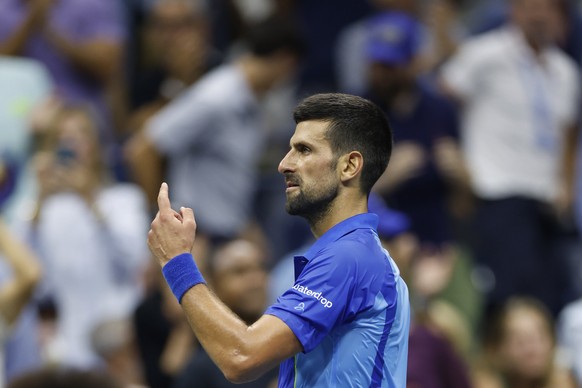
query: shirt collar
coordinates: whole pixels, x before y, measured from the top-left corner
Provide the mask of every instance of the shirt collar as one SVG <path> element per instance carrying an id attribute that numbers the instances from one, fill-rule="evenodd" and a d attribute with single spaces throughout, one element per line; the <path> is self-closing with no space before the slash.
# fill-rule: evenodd
<path id="1" fill-rule="evenodd" d="M 376 230 L 377 228 L 379 219 L 377 215 L 373 213 L 363 213 L 351 217 L 335 225 L 320 237 L 308 250 L 303 256 L 308 261 L 314 258 L 324 247 L 333 242 L 338 240 L 342 237 L 357 229 L 371 229 Z"/>
<path id="2" fill-rule="evenodd" d="M 533 60 L 535 56 L 533 49 L 529 46 L 523 33 L 518 27 L 512 24 L 510 24 L 506 27 L 506 31 L 513 43 L 517 49 L 521 54 L 526 56 L 528 59 Z M 553 45 L 549 45 L 542 48 L 540 54 L 540 58 L 544 61 L 549 54 L 553 51 L 554 47 Z"/>

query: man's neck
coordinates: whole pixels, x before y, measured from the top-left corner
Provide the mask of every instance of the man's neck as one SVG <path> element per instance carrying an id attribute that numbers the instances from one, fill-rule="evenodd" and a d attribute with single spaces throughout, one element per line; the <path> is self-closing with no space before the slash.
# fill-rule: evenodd
<path id="1" fill-rule="evenodd" d="M 326 212 L 326 213 L 314 219 L 308 220 L 312 232 L 315 237 L 318 238 L 325 234 L 329 229 L 343 221 L 356 215 L 368 212 L 366 196 L 358 199 L 356 198 L 349 200 L 342 201 L 337 199 Z"/>

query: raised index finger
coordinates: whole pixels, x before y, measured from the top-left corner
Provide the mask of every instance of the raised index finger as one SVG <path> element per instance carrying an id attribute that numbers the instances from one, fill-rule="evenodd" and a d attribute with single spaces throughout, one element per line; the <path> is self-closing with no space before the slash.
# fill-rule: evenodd
<path id="1" fill-rule="evenodd" d="M 157 200 L 160 212 L 163 211 L 171 210 L 171 204 L 169 198 L 168 191 L 168 187 L 167 183 L 163 182 L 160 188 Z"/>

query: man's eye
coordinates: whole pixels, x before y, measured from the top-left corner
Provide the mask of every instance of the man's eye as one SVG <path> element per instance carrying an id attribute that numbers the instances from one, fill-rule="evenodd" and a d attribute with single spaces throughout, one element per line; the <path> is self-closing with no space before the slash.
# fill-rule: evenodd
<path id="1" fill-rule="evenodd" d="M 299 149 L 298 149 L 300 153 L 307 153 L 311 152 L 311 149 L 308 147 L 304 146 L 300 146 Z"/>

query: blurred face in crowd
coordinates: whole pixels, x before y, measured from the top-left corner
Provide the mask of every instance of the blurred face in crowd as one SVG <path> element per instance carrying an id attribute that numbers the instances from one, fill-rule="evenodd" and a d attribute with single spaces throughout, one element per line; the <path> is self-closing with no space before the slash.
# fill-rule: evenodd
<path id="1" fill-rule="evenodd" d="M 324 121 L 313 121 L 300 122 L 297 126 L 296 130 L 290 141 L 291 149 L 279 164 L 279 172 L 285 176 L 286 186 L 286 209 L 289 214 L 302 216 L 309 219 L 315 216 L 323 215 L 337 196 L 339 187 L 339 179 L 336 172 L 337 162 L 329 142 L 325 136 L 328 129 L 329 123 Z"/>
<path id="2" fill-rule="evenodd" d="M 368 76 L 370 88 L 377 96 L 388 102 L 392 101 L 397 96 L 402 92 L 409 89 L 414 83 L 414 78 L 415 80 L 411 63 L 399 64 L 389 64 L 378 62 L 372 62 L 369 67 L 369 71 Z"/>
<path id="3" fill-rule="evenodd" d="M 56 148 L 57 156 L 62 161 L 66 163 L 67 158 L 74 162 L 91 168 L 99 160 L 99 145 L 97 135 L 97 129 L 89 116 L 82 111 L 73 110 L 65 113 L 61 117 L 56 128 Z"/>
<path id="4" fill-rule="evenodd" d="M 527 41 L 534 47 L 539 48 L 546 46 L 556 41 L 559 28 L 563 20 L 557 0 L 512 0 L 512 21 L 522 30 Z"/>
<path id="5" fill-rule="evenodd" d="M 414 13 L 418 7 L 418 0 L 368 0 L 375 8 L 382 10 L 397 10 Z"/>
<path id="6" fill-rule="evenodd" d="M 237 240 L 221 248 L 213 258 L 213 270 L 212 275 L 214 290 L 217 296 L 240 317 L 247 322 L 254 323 L 264 312 L 267 302 L 267 274 L 264 264 L 264 255 L 258 246 L 248 241 L 242 240 Z"/>
<path id="7" fill-rule="evenodd" d="M 172 44 L 173 40 L 177 37 L 184 34 L 195 34 L 202 22 L 201 18 L 197 13 L 192 4 L 185 1 L 173 0 L 165 0 L 157 3 L 154 7 L 152 13 L 152 24 L 156 31 L 163 45 Z"/>
<path id="8" fill-rule="evenodd" d="M 180 0 L 162 0 L 155 5 L 151 17 L 150 39 L 156 60 L 160 61 L 168 73 L 188 84 L 194 82 L 204 70 L 209 49 L 209 29 L 201 10 L 197 9 L 192 2 Z"/>
<path id="9" fill-rule="evenodd" d="M 503 323 L 503 339 L 499 349 L 500 361 L 509 374 L 525 380 L 534 380 L 542 378 L 547 374 L 552 364 L 554 343 L 550 326 L 545 317 L 539 311 L 524 306 L 509 311 Z"/>

